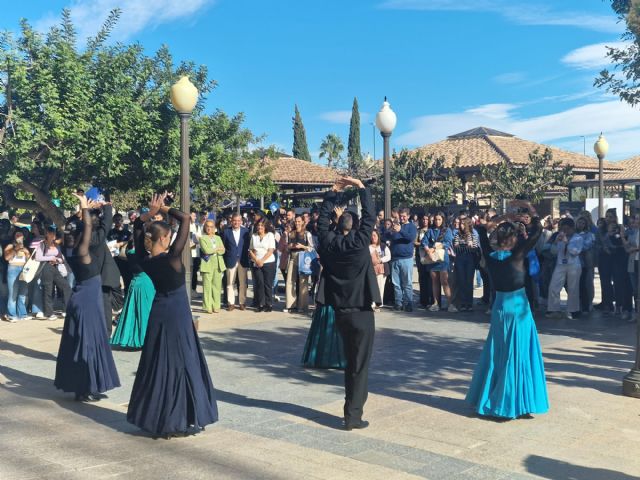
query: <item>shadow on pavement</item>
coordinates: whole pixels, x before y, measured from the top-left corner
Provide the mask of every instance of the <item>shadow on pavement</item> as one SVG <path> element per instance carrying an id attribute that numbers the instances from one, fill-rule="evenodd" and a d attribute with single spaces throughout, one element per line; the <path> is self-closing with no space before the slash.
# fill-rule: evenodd
<path id="1" fill-rule="evenodd" d="M 556 480 L 636 480 L 638 477 L 607 469 L 587 467 L 576 465 L 563 461 L 535 455 L 531 455 L 525 459 L 525 465 L 529 473 L 545 478 Z"/>
<path id="2" fill-rule="evenodd" d="M 52 400 L 60 407 L 121 432 L 134 434 L 140 430 L 135 426 L 128 424 L 124 413 L 100 406 L 100 402 L 92 403 L 76 402 L 73 398 L 73 394 L 61 392 L 54 387 L 52 379 L 30 374 L 5 366 L 0 365 L 0 373 L 8 380 L 0 385 L 0 389 L 24 397 L 43 400 Z"/>
<path id="3" fill-rule="evenodd" d="M 216 396 L 219 401 L 245 407 L 266 409 L 279 412 L 290 415 L 299 417 L 303 419 L 312 421 L 320 425 L 338 429 L 342 429 L 342 417 L 339 417 L 307 407 L 298 404 L 253 398 L 217 389 L 216 390 Z"/>
<path id="4" fill-rule="evenodd" d="M 28 357 L 35 359 L 42 360 L 47 360 L 56 361 L 56 356 L 52 354 L 47 352 L 43 352 L 36 350 L 20 345 L 5 341 L 1 341 L 0 344 L 0 352 L 5 351 L 11 352 L 17 355 Z"/>

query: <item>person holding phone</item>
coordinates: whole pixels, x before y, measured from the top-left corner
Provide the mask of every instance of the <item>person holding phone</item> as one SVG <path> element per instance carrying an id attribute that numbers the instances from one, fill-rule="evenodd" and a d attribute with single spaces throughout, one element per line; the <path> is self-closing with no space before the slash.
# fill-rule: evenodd
<path id="1" fill-rule="evenodd" d="M 566 286 L 568 297 L 566 315 L 568 319 L 578 318 L 581 312 L 580 301 L 580 278 L 582 271 L 580 255 L 583 248 L 583 238 L 575 232 L 575 223 L 573 219 L 564 217 L 559 224 L 559 232 L 551 248 L 557 253 L 556 264 L 549 287 L 547 317 L 555 317 L 561 311 L 560 302 L 560 292 Z"/>

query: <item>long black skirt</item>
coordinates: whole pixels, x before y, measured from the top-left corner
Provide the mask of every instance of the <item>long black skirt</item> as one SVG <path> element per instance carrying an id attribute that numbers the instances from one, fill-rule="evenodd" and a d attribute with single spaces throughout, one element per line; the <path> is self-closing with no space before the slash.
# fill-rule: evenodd
<path id="1" fill-rule="evenodd" d="M 188 431 L 192 428 L 199 429 L 218 420 L 218 413 L 214 390 L 206 362 L 192 318 L 185 287 L 183 286 L 167 294 L 156 293 L 150 313 L 146 336 L 127 412 L 127 421 L 158 436 Z"/>
<path id="2" fill-rule="evenodd" d="M 56 365 L 54 385 L 59 389 L 81 395 L 101 393 L 119 387 L 120 383 L 104 322 L 104 309 L 102 300 L 101 279 L 98 275 L 81 282 L 77 282 L 66 309 L 66 315 Z"/>

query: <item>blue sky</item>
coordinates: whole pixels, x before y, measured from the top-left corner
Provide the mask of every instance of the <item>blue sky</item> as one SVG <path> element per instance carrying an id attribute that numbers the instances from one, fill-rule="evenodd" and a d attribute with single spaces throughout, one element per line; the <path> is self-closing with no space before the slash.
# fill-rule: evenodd
<path id="1" fill-rule="evenodd" d="M 617 160 L 640 154 L 640 113 L 592 86 L 596 74 L 606 63 L 604 46 L 617 43 L 622 31 L 608 1 L 598 0 L 329 0 L 319 1 L 283 0 L 274 2 L 237 0 L 43 0 L 11 3 L 4 7 L 0 28 L 14 30 L 23 16 L 42 29 L 58 20 L 62 7 L 70 7 L 82 35 L 92 35 L 112 7 L 121 7 L 124 15 L 114 35 L 117 40 L 141 42 L 150 52 L 167 43 L 176 59 L 190 59 L 207 67 L 220 86 L 208 97 L 207 108 L 246 113 L 246 125 L 258 134 L 266 134 L 266 142 L 291 152 L 293 104 L 298 104 L 304 121 L 310 150 L 316 158 L 323 136 L 337 132 L 346 144 L 352 99 L 357 95 L 362 115 L 362 151 L 373 153 L 372 121 L 386 94 L 399 119 L 391 142 L 396 149 L 430 143 L 479 125 L 506 131 L 524 138 L 581 152 L 585 135 L 589 154 L 600 130 L 604 131 L 611 145 L 609 158 Z M 376 134 L 377 155 L 381 153 L 381 138 Z"/>

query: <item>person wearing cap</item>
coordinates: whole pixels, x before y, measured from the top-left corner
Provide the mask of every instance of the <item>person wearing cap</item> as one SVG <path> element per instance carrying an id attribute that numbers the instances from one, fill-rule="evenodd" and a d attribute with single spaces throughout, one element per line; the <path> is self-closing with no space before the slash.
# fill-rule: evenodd
<path id="1" fill-rule="evenodd" d="M 348 430 L 365 428 L 370 424 L 362 419 L 363 410 L 368 394 L 368 370 L 372 351 L 375 328 L 374 314 L 372 304 L 382 303 L 371 258 L 369 246 L 372 233 L 375 226 L 375 211 L 371 193 L 360 180 L 345 177 L 338 180 L 331 190 L 326 193 L 321 207 L 318 223 L 319 252 L 324 267 L 317 297 L 319 303 L 332 306 L 335 310 L 337 326 L 343 338 L 346 358 L 345 383 L 344 428 Z M 357 188 L 362 208 L 362 217 L 359 223 L 357 213 L 351 211 L 345 212 L 335 208 L 342 203 L 342 191 L 347 187 Z M 335 229 L 331 229 L 331 217 L 335 210 L 339 222 Z"/>

